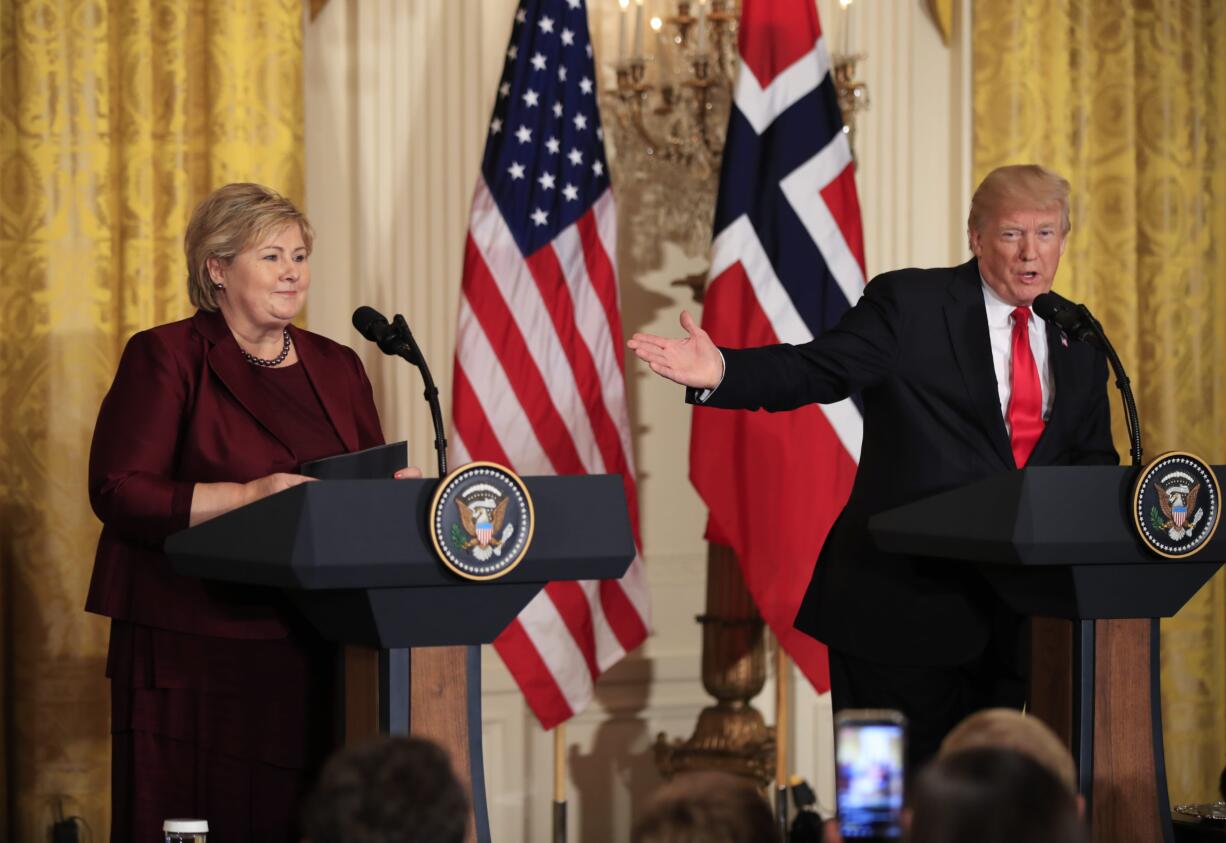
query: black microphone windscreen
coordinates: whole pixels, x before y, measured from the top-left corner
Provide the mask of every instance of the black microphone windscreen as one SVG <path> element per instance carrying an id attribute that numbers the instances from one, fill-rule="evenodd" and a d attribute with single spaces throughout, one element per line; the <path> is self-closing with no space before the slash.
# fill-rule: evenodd
<path id="1" fill-rule="evenodd" d="M 361 306 L 354 311 L 352 318 L 352 324 L 367 340 L 377 341 L 378 337 L 375 330 L 381 324 L 385 326 L 388 324 L 385 317 L 372 307 L 366 306 Z"/>
<path id="2" fill-rule="evenodd" d="M 1046 321 L 1050 321 L 1065 329 L 1074 329 L 1081 321 L 1081 317 L 1074 303 L 1054 292 L 1047 292 L 1036 297 L 1031 305 L 1035 314 Z"/>

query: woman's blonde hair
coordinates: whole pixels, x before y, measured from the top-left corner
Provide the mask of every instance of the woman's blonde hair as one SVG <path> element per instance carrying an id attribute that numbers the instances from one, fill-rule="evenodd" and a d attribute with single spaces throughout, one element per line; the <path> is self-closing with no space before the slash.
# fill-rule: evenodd
<path id="1" fill-rule="evenodd" d="M 1002 166 L 993 170 L 982 181 L 972 197 L 968 221 L 968 232 L 981 232 L 987 221 L 1003 211 L 1012 210 L 1060 210 L 1062 234 L 1067 234 L 1070 229 L 1069 203 L 1070 183 L 1061 176 L 1036 164 Z"/>
<path id="2" fill-rule="evenodd" d="M 188 274 L 188 292 L 191 303 L 201 310 L 214 311 L 218 310 L 217 290 L 208 268 L 208 260 L 213 257 L 228 263 L 239 253 L 267 235 L 295 222 L 299 227 L 308 255 L 312 251 L 314 231 L 306 217 L 287 199 L 269 188 L 253 183 L 231 183 L 215 190 L 196 207 L 185 232 L 184 245 Z"/>

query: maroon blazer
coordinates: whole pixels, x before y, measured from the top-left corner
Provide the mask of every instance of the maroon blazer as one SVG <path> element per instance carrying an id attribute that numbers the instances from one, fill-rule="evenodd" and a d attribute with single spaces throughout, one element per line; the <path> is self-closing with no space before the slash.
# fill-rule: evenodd
<path id="1" fill-rule="evenodd" d="M 90 451 L 89 486 L 91 505 L 103 525 L 86 605 L 87 611 L 156 628 L 228 638 L 265 639 L 286 637 L 287 629 L 279 601 L 258 590 L 214 585 L 174 574 L 161 549 L 164 537 L 187 527 L 195 482 L 245 482 L 276 472 L 297 472 L 301 459 L 286 443 L 295 420 L 261 389 L 258 374 L 244 359 L 221 313 L 197 312 L 192 318 L 137 333 L 126 346 L 114 381 L 101 406 Z M 341 441 L 349 452 L 382 444 L 383 438 L 370 383 L 355 352 L 322 336 L 289 327 L 299 359 Z"/>

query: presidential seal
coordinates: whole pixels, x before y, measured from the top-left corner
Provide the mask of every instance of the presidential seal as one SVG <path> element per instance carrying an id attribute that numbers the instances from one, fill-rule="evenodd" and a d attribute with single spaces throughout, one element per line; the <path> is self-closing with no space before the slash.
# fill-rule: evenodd
<path id="1" fill-rule="evenodd" d="M 506 467 L 491 462 L 474 462 L 461 467 L 441 481 L 433 497 L 429 511 L 431 539 L 442 562 L 456 574 L 471 580 L 492 580 L 509 573 L 523 558 L 531 541 L 534 527 L 534 512 L 531 499 L 522 479 Z"/>
<path id="2" fill-rule="evenodd" d="M 1134 488 L 1132 499 L 1133 520 L 1138 534 L 1144 543 L 1157 554 L 1170 558 L 1183 558 L 1195 554 L 1209 541 L 1217 527 L 1220 507 L 1220 491 L 1212 467 L 1194 455 L 1180 452 L 1171 452 L 1160 456 L 1141 473 Z"/>

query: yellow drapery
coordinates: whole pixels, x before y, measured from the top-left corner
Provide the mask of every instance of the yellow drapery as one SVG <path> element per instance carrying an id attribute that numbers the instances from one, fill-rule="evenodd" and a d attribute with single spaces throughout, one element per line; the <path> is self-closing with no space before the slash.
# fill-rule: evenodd
<path id="1" fill-rule="evenodd" d="M 974 167 L 976 181 L 996 165 L 1034 161 L 1055 169 L 1071 180 L 1073 230 L 1055 286 L 1063 295 L 1087 303 L 1108 330 L 1132 378 L 1142 420 L 1147 459 L 1171 449 L 1190 450 L 1215 463 L 1226 462 L 1226 198 L 1226 5 L 1214 0 L 1143 0 L 1123 4 L 1110 0 L 975 0 L 973 9 Z M 1220 574 L 1173 620 L 1163 622 L 1162 665 L 1164 734 L 1171 801 L 1214 800 L 1226 755 L 1226 587 Z M 1116 441 L 1127 454 L 1121 419 L 1116 412 Z"/>
<path id="2" fill-rule="evenodd" d="M 0 718 L 8 744 L 0 754 L 0 839 L 44 840 L 59 800 L 65 814 L 83 816 L 97 841 L 109 838 L 109 697 L 104 672 L 108 622 L 82 612 L 99 527 L 86 495 L 86 463 L 93 422 L 125 341 L 136 331 L 189 315 L 181 242 L 189 211 L 209 190 L 228 181 L 257 180 L 300 200 L 303 192 L 302 0 L 4 0 L 0 5 L 0 610 L 3 659 Z"/>

